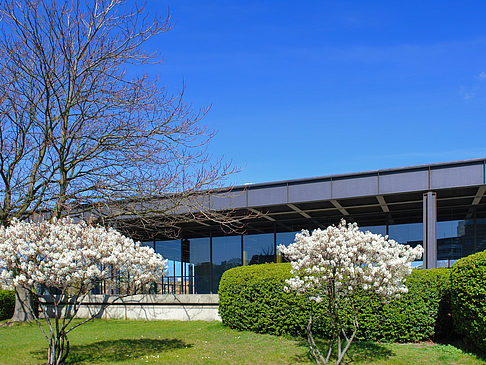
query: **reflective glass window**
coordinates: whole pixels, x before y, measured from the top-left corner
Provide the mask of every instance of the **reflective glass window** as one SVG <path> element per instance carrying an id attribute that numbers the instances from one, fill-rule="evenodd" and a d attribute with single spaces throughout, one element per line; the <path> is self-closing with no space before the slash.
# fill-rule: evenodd
<path id="1" fill-rule="evenodd" d="M 198 238 L 189 240 L 190 252 L 188 263 L 185 263 L 186 267 L 186 276 L 189 283 L 189 294 L 206 294 L 210 293 L 210 240 L 208 236 L 207 238 Z"/>
<path id="2" fill-rule="evenodd" d="M 406 244 L 415 247 L 423 242 L 423 223 L 410 223 L 412 224 L 407 224 L 389 225 L 389 237 L 394 240 L 402 244 Z"/>
<path id="3" fill-rule="evenodd" d="M 274 251 L 274 236 L 273 232 L 268 234 L 264 234 L 250 235 L 244 236 L 243 241 L 243 265 L 247 265 L 264 263 L 269 262 L 274 262 L 275 258 Z"/>
<path id="4" fill-rule="evenodd" d="M 227 236 L 223 237 L 213 237 L 212 242 L 213 247 L 212 251 L 213 275 L 213 292 L 217 294 L 220 280 L 224 272 L 229 269 L 237 266 L 241 266 L 242 262 L 241 253 L 241 236 Z"/>
<path id="5" fill-rule="evenodd" d="M 486 219 L 482 218 L 480 219 L 476 219 L 476 252 L 478 252 L 486 250 Z"/>
<path id="6" fill-rule="evenodd" d="M 295 236 L 296 234 L 302 232 L 300 231 L 298 232 L 283 232 L 277 233 L 276 242 L 278 247 L 280 245 L 288 246 L 293 243 L 295 242 Z"/>
<path id="7" fill-rule="evenodd" d="M 278 248 L 279 245 L 289 246 L 291 244 L 295 242 L 295 238 L 296 234 L 302 232 L 300 231 L 296 232 L 285 232 L 277 233 L 276 240 L 277 248 Z M 285 262 L 287 261 L 284 256 L 283 258 L 280 254 L 277 249 L 276 262 Z"/>
<path id="8" fill-rule="evenodd" d="M 437 246 L 437 255 L 438 265 L 449 267 L 458 259 L 475 252 L 474 241 L 474 220 L 455 220 L 453 221 L 447 221 L 437 222 L 436 228 Z"/>
<path id="9" fill-rule="evenodd" d="M 168 241 L 155 241 L 155 248 L 156 252 L 162 255 L 164 259 L 168 259 L 167 268 L 167 273 L 164 278 L 162 287 L 160 292 L 165 293 L 181 293 L 182 283 L 181 276 L 182 272 L 181 251 L 181 240 L 170 240 Z"/>
<path id="10" fill-rule="evenodd" d="M 394 240 L 399 243 L 409 245 L 413 247 L 423 244 L 423 223 L 413 223 L 409 224 L 388 225 L 389 238 Z M 421 259 L 412 263 L 412 267 L 419 267 L 423 265 L 422 259 Z"/>
<path id="11" fill-rule="evenodd" d="M 387 235 L 386 234 L 386 227 L 385 225 L 382 225 L 378 226 L 367 226 L 359 227 L 359 228 L 362 232 L 366 232 L 368 231 L 375 234 L 379 234 L 383 236 Z"/>

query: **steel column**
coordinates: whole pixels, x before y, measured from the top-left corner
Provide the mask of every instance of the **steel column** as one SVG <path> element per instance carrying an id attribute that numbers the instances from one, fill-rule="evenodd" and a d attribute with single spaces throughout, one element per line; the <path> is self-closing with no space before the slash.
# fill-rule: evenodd
<path id="1" fill-rule="evenodd" d="M 437 197 L 435 192 L 428 192 L 423 194 L 423 239 L 424 253 L 423 257 L 424 267 L 428 269 L 437 267 L 437 246 L 436 233 L 437 211 Z"/>

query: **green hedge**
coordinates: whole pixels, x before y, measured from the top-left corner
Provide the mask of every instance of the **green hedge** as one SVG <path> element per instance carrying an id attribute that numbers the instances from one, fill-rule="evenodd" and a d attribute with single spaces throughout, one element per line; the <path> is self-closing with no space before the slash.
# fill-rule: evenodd
<path id="1" fill-rule="evenodd" d="M 12 290 L 0 290 L 0 320 L 4 320 L 9 319 L 12 317 L 14 311 L 15 305 L 15 292 Z"/>
<path id="2" fill-rule="evenodd" d="M 486 250 L 461 259 L 454 264 L 451 273 L 451 286 L 452 314 L 455 327 L 459 333 L 463 335 L 467 340 L 483 351 L 486 351 Z"/>
<path id="3" fill-rule="evenodd" d="M 285 279 L 290 278 L 290 264 L 270 264 L 256 265 L 234 268 L 225 272 L 219 285 L 219 310 L 223 323 L 234 328 L 264 333 L 299 335 L 304 335 L 309 315 L 310 303 L 305 297 L 300 297 L 293 293 L 284 293 Z M 359 331 L 356 339 L 364 340 L 404 342 L 418 341 L 451 333 L 452 329 L 448 299 L 449 289 L 449 269 L 435 269 L 431 270 L 415 270 L 406 282 L 410 293 L 384 304 L 378 297 L 373 296 L 359 318 Z M 329 333 L 329 321 L 322 314 L 320 319 L 315 322 L 314 331 L 322 335 Z M 314 304 L 318 313 L 325 313 L 319 305 Z M 346 316 L 346 308 L 342 312 Z M 368 299 L 362 296 L 362 300 Z"/>

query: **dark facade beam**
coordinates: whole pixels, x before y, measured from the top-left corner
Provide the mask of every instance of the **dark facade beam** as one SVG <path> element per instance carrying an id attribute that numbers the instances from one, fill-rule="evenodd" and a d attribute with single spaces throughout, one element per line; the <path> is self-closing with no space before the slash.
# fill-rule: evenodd
<path id="1" fill-rule="evenodd" d="M 437 196 L 435 192 L 430 192 L 430 191 L 423 194 L 423 240 L 424 250 L 423 261 L 426 269 L 435 268 L 437 267 L 437 243 L 436 234 L 437 212 Z"/>
<path id="2" fill-rule="evenodd" d="M 293 204 L 289 203 L 286 205 L 291 208 L 293 210 L 301 215 L 306 218 L 311 219 L 311 216 L 300 209 Z"/>
<path id="3" fill-rule="evenodd" d="M 336 200 L 333 199 L 329 201 L 333 204 L 335 208 L 339 210 L 342 215 L 348 216 L 350 215 L 346 209 Z"/>
<path id="4" fill-rule="evenodd" d="M 263 217 L 264 218 L 275 223 L 276 219 L 254 208 L 248 208 L 249 211 Z"/>

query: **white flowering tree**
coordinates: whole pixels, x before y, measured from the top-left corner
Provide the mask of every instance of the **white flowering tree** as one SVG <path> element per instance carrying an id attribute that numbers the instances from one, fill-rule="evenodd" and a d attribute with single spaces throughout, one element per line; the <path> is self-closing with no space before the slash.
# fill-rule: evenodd
<path id="1" fill-rule="evenodd" d="M 64 364 L 69 352 L 68 334 L 77 327 L 87 322 L 100 313 L 108 303 L 103 304 L 99 312 L 80 322 L 71 322 L 79 310 L 81 301 L 96 287 L 102 283 L 110 284 L 115 276 L 124 278 L 125 293 L 129 295 L 145 285 L 161 279 L 167 262 L 151 248 L 142 246 L 113 229 L 90 225 L 85 222 L 76 223 L 67 218 L 52 222 L 45 221 L 36 223 L 15 220 L 7 227 L 0 227 L 0 278 L 3 286 L 21 287 L 39 298 L 42 291 L 47 291 L 53 301 L 53 312 L 50 319 L 45 305 L 40 305 L 40 313 L 37 317 L 28 300 L 21 302 L 33 315 L 48 343 L 48 364 Z M 41 324 L 38 317 L 45 318 L 47 323 L 46 330 Z"/>
<path id="2" fill-rule="evenodd" d="M 305 230 L 295 235 L 295 242 L 287 247 L 281 245 L 277 248 L 292 264 L 292 278 L 287 280 L 286 291 L 294 291 L 300 295 L 308 295 L 311 302 L 322 303 L 331 321 L 331 341 L 326 357 L 322 355 L 315 343 L 312 333 L 313 314 L 311 309 L 307 330 L 308 344 L 317 364 L 328 364 L 334 347 L 337 347 L 336 364 L 340 364 L 344 357 L 358 330 L 358 313 L 366 303 L 360 294 L 371 292 L 387 299 L 408 292 L 403 280 L 411 273 L 411 262 L 421 257 L 424 249 L 420 246 L 413 248 L 396 242 L 380 235 L 360 231 L 356 224 L 348 224 L 342 219 L 338 226 L 329 226 L 326 230 L 317 229 L 310 233 Z M 345 306 L 351 310 L 351 325 L 346 324 L 339 311 Z"/>

